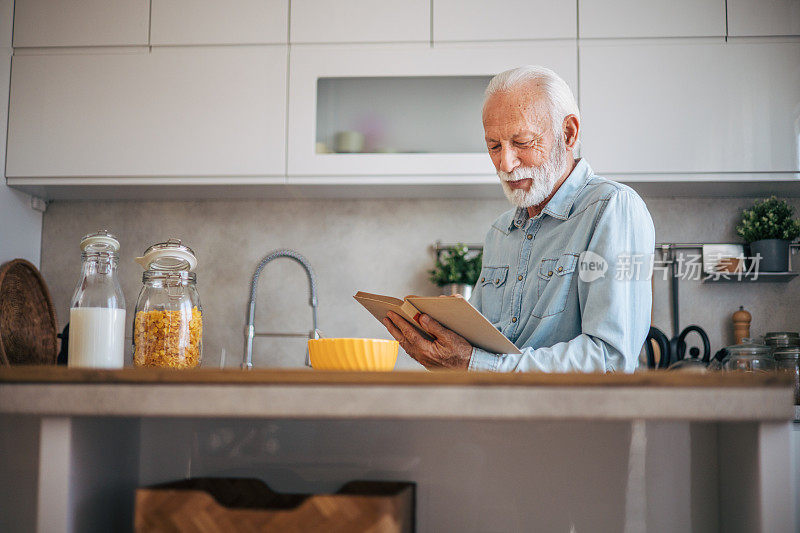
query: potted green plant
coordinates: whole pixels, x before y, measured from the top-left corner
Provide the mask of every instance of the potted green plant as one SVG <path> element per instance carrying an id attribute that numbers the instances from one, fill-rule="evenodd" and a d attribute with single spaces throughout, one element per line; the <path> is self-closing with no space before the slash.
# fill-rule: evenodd
<path id="1" fill-rule="evenodd" d="M 480 273 L 482 261 L 482 252 L 470 255 L 470 249 L 465 245 L 460 243 L 441 251 L 438 255 L 433 269 L 429 271 L 431 281 L 442 289 L 442 294 L 459 294 L 468 299 L 471 295 L 472 288 L 477 281 Z"/>
<path id="2" fill-rule="evenodd" d="M 758 270 L 768 272 L 781 272 L 788 271 L 789 243 L 800 235 L 800 220 L 793 219 L 794 209 L 785 200 L 772 196 L 770 198 L 756 201 L 752 207 L 743 211 L 741 223 L 736 227 L 736 233 L 749 244 L 751 257 L 756 257 L 760 255 Z"/>

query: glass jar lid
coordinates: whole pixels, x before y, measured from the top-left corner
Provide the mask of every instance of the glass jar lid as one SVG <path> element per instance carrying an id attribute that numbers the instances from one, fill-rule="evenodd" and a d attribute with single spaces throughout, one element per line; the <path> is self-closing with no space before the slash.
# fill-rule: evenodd
<path id="1" fill-rule="evenodd" d="M 156 244 L 149 247 L 145 252 L 143 256 L 135 259 L 137 263 L 147 270 L 168 271 L 194 271 L 197 265 L 197 259 L 193 250 L 187 246 L 183 245 L 179 239 L 170 239 L 165 242 Z"/>
<path id="2" fill-rule="evenodd" d="M 800 359 L 800 346 L 792 346 L 790 347 L 785 347 L 778 349 L 774 351 L 773 356 L 776 360 L 783 360 Z"/>
<path id="3" fill-rule="evenodd" d="M 800 333 L 794 332 L 767 332 L 764 337 L 766 344 L 773 346 L 796 346 L 800 345 Z"/>
<path id="4" fill-rule="evenodd" d="M 731 345 L 725 348 L 729 358 L 732 357 L 756 357 L 771 356 L 772 348 L 766 345 L 753 342 L 746 342 L 742 344 Z"/>
<path id="5" fill-rule="evenodd" d="M 80 242 L 80 247 L 83 253 L 114 253 L 118 252 L 120 245 L 116 237 L 106 230 L 104 229 L 97 232 L 88 234 L 83 237 Z"/>
<path id="6" fill-rule="evenodd" d="M 182 271 L 152 270 L 148 270 L 143 273 L 143 282 L 156 281 L 164 281 L 168 283 L 183 283 L 187 282 L 192 283 L 196 283 L 196 275 L 194 272 Z"/>

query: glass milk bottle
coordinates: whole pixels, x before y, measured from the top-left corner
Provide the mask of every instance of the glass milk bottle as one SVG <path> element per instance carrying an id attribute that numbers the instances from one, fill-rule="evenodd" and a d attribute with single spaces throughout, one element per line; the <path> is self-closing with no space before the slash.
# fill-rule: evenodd
<path id="1" fill-rule="evenodd" d="M 117 275 L 119 241 L 106 230 L 84 236 L 80 244 L 82 252 L 82 267 L 81 276 L 72 298 L 70 306 L 70 322 L 68 352 L 68 367 L 103 368 L 122 368 L 124 363 L 125 301 Z"/>

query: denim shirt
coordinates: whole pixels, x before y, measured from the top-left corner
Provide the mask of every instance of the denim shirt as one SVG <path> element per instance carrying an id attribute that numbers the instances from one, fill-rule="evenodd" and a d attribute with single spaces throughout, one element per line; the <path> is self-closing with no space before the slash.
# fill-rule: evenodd
<path id="1" fill-rule="evenodd" d="M 474 347 L 469 366 L 469 370 L 508 371 L 581 372 L 634 371 L 650 325 L 652 292 L 650 278 L 655 241 L 653 223 L 645 203 L 630 187 L 595 175 L 585 159 L 581 159 L 540 213 L 530 219 L 526 209 L 510 210 L 496 219 L 486 235 L 481 275 L 469 301 L 521 350 L 522 354 L 493 354 Z"/>

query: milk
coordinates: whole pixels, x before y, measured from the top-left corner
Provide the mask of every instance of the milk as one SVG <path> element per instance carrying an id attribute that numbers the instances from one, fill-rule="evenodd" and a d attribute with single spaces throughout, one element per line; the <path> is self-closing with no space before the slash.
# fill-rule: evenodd
<path id="1" fill-rule="evenodd" d="M 124 330 L 126 313 L 124 309 L 115 309 L 91 307 L 87 308 L 70 308 L 69 342 L 68 347 L 68 367 L 107 368 L 122 368 L 124 361 Z"/>

